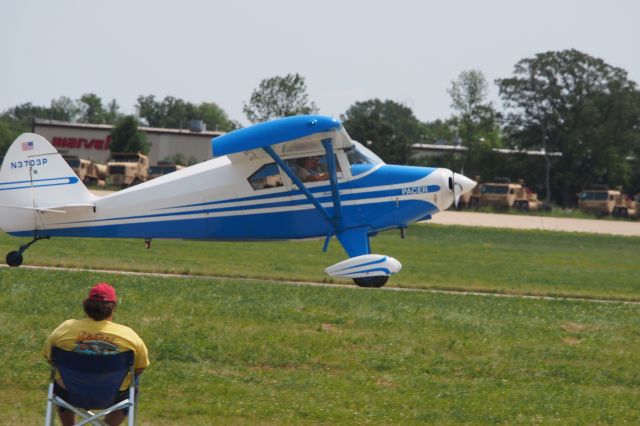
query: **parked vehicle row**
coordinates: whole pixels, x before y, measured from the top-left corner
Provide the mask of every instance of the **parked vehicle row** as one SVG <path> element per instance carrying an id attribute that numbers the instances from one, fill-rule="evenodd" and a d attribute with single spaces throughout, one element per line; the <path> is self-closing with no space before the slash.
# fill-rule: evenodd
<path id="1" fill-rule="evenodd" d="M 71 155 L 64 155 L 63 157 L 81 181 L 88 185 L 95 185 L 101 187 L 108 185 L 126 188 L 183 168 L 183 166 L 174 164 L 172 162 L 160 161 L 157 166 L 153 166 L 149 167 L 149 160 L 146 155 L 139 153 L 112 153 L 111 157 L 106 165 L 98 163 L 92 160 L 81 158 Z"/>
<path id="2" fill-rule="evenodd" d="M 458 209 L 467 208 L 475 209 L 487 206 L 499 209 L 515 209 L 519 211 L 534 211 L 541 210 L 543 206 L 536 193 L 521 180 L 514 183 L 507 178 L 495 178 L 491 181 L 479 183 L 472 191 L 465 194 L 460 198 Z M 623 218 L 640 218 L 640 193 L 633 197 L 623 193 L 622 188 L 612 189 L 605 185 L 594 185 L 578 194 L 578 207 L 583 212 L 600 216 L 610 215 Z M 475 180 L 480 182 L 480 177 L 476 175 Z"/>

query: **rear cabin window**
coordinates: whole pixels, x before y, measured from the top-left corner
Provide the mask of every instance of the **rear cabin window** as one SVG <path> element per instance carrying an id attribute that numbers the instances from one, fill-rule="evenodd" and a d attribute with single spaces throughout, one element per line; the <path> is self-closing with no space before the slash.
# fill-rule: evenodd
<path id="1" fill-rule="evenodd" d="M 264 165 L 247 179 L 254 190 L 259 190 L 279 187 L 283 186 L 283 181 L 278 167 L 275 162 Z"/>

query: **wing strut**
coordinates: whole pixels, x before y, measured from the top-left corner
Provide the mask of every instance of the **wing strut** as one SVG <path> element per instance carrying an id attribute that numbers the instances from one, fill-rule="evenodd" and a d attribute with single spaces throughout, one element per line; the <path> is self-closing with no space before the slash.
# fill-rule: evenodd
<path id="1" fill-rule="evenodd" d="M 326 154 L 333 204 L 333 217 L 313 195 L 291 169 L 270 146 L 262 147 L 265 151 L 289 177 L 292 181 L 321 214 L 324 219 L 330 226 L 332 231 L 327 233 L 324 245 L 323 251 L 326 251 L 330 240 L 333 235 L 336 235 L 339 241 L 349 256 L 352 257 L 370 254 L 370 247 L 368 234 L 371 228 L 364 226 L 355 228 L 345 229 L 337 177 L 337 171 L 333 149 L 332 139 L 328 138 L 322 140 L 322 144 L 325 150 Z"/>
<path id="2" fill-rule="evenodd" d="M 333 147 L 331 138 L 321 140 L 322 144 L 325 149 L 328 168 L 332 194 L 334 209 L 333 208 L 334 215 L 332 219 L 335 231 L 341 231 L 344 229 L 343 222 L 342 208 L 340 198 L 340 196 L 337 179 L 337 174 L 335 161 L 335 157 L 333 153 Z"/>
<path id="3" fill-rule="evenodd" d="M 278 165 L 287 175 L 321 214 L 323 217 L 332 228 L 335 234 L 343 232 L 343 219 L 338 186 L 335 158 L 333 152 L 332 140 L 329 138 L 321 141 L 325 148 L 331 188 L 334 209 L 333 210 L 333 218 L 328 212 L 306 187 L 291 169 L 270 146 L 262 147 L 265 151 Z"/>
<path id="4" fill-rule="evenodd" d="M 309 191 L 302 182 L 288 166 L 269 145 L 262 148 L 273 158 L 273 159 L 278 165 L 289 177 L 294 183 L 303 193 L 322 215 L 325 220 L 333 227 L 336 232 L 332 219 L 326 210 Z"/>

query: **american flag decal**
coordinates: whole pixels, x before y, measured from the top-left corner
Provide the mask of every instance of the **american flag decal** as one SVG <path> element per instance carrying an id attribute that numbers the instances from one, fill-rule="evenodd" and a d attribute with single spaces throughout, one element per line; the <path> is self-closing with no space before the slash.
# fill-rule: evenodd
<path id="1" fill-rule="evenodd" d="M 33 150 L 34 148 L 34 142 L 32 141 L 28 141 L 30 142 L 22 142 L 21 147 L 22 147 L 22 151 L 26 151 Z"/>

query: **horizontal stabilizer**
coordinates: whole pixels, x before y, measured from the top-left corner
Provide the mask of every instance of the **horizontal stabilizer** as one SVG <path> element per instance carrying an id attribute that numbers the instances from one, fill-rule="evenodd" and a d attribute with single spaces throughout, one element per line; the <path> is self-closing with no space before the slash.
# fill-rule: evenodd
<path id="1" fill-rule="evenodd" d="M 72 211 L 86 211 L 91 212 L 95 211 L 95 204 L 71 204 L 67 205 L 55 206 L 38 207 L 18 206 L 4 205 L 0 205 L 1 208 L 17 209 L 24 210 L 34 211 L 42 213 L 61 213 L 63 214 Z"/>
<path id="2" fill-rule="evenodd" d="M 389 276 L 397 273 L 401 270 L 402 266 L 396 259 L 385 255 L 373 254 L 368 254 L 350 258 L 340 262 L 325 269 L 325 272 L 332 277 L 353 278 L 360 278 L 378 276 Z"/>

